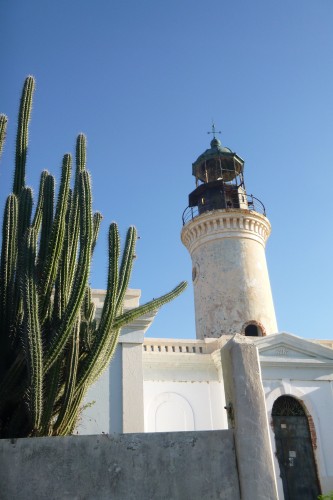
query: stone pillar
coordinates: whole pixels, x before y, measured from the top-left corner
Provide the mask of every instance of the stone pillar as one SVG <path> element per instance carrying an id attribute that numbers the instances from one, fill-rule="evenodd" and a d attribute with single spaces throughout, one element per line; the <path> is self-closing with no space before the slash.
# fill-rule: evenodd
<path id="1" fill-rule="evenodd" d="M 268 424 L 260 367 L 258 352 L 254 344 L 248 339 L 241 335 L 235 335 L 221 348 L 221 353 L 229 427 L 234 429 L 236 453 L 241 493 L 242 500 L 277 500 L 278 498 Z"/>
<path id="2" fill-rule="evenodd" d="M 143 371 L 142 346 L 144 339 L 144 332 L 133 332 L 121 336 L 122 360 L 122 391 L 123 397 L 122 404 L 123 426 L 122 432 L 127 433 L 133 433 L 144 432 L 144 406 L 143 383 Z"/>

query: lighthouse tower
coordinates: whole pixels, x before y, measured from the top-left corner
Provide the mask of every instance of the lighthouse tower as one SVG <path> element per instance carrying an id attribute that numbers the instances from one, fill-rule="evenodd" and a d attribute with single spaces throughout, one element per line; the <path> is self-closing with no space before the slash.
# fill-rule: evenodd
<path id="1" fill-rule="evenodd" d="M 215 135 L 215 130 L 213 126 L 214 135 L 209 148 L 193 163 L 192 173 L 195 178 L 196 188 L 189 194 L 189 205 L 183 214 L 182 241 L 190 253 L 192 260 L 192 274 L 194 289 L 196 328 L 197 339 L 240 333 L 249 336 L 262 336 L 277 332 L 277 326 L 265 254 L 265 244 L 271 229 L 263 204 L 255 197 L 246 193 L 244 178 L 244 161 L 238 155 L 222 145 Z"/>

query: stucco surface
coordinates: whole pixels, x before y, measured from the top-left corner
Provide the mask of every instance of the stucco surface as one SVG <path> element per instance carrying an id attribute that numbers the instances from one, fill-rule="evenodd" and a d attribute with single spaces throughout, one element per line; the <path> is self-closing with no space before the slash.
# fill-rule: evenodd
<path id="1" fill-rule="evenodd" d="M 242 333 L 247 323 L 254 322 L 260 326 L 264 334 L 277 333 L 277 326 L 265 253 L 265 244 L 270 231 L 270 225 L 267 218 L 256 213 L 247 211 L 230 211 L 216 210 L 197 217 L 182 228 L 182 241 L 188 249 L 192 257 L 196 326 L 196 336 L 201 339 L 208 337 L 218 337 L 231 334 Z"/>
<path id="2" fill-rule="evenodd" d="M 240 499 L 232 430 L 225 431 L 160 433 L 148 434 L 120 434 L 96 436 L 80 436 L 4 440 L 0 440 L 0 496 L 2 500 L 25 500 L 29 498 L 36 500 L 68 499 L 73 500 L 104 500 L 112 498 L 114 500 L 178 500 Z"/>
<path id="3" fill-rule="evenodd" d="M 250 340 L 240 335 L 236 335 L 222 348 L 221 352 L 226 401 L 227 405 L 229 426 L 234 429 L 236 450 L 242 500 L 277 500 L 278 496 L 274 472 L 273 459 L 269 436 L 269 431 L 258 354 L 256 347 Z"/>

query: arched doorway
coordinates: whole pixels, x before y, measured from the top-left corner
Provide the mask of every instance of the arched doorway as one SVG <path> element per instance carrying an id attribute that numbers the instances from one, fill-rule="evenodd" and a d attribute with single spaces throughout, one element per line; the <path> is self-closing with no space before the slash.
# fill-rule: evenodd
<path id="1" fill-rule="evenodd" d="M 280 471 L 280 475 L 282 480 L 285 500 L 314 500 L 321 493 L 319 484 L 308 420 L 303 407 L 298 400 L 291 396 L 281 396 L 274 403 L 272 410 L 273 427 L 275 436 L 277 458 L 279 463 Z"/>

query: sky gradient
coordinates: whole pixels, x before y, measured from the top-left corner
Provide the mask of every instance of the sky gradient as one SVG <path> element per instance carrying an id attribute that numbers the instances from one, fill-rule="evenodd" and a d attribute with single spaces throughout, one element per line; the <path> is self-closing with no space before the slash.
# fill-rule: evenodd
<path id="1" fill-rule="evenodd" d="M 333 2 L 329 0 L 256 0 L 212 1 L 186 0 L 96 0 L 47 1 L 0 0 L 0 27 L 2 35 L 0 95 L 0 108 L 10 119 L 5 149 L 0 168 L 0 208 L 11 189 L 16 121 L 20 93 L 25 76 L 32 73 L 37 81 L 31 125 L 27 180 L 37 191 L 40 173 L 45 167 L 59 178 L 62 155 L 73 151 L 77 134 L 84 131 L 88 139 L 88 165 L 93 181 L 94 209 L 102 212 L 104 219 L 93 263 L 91 286 L 103 289 L 106 284 L 108 223 L 117 221 L 124 236 L 128 225 L 135 224 L 140 236 L 131 287 L 142 289 L 142 303 L 163 293 L 185 278 L 189 283 L 188 291 L 160 311 L 148 335 L 156 337 L 192 338 L 195 333 L 190 257 L 180 241 L 181 216 L 188 203 L 188 194 L 195 188 L 190 165 L 209 145 L 208 131 L 214 118 L 222 142 L 245 160 L 245 179 L 247 191 L 263 201 L 273 229 L 267 245 L 267 258 L 279 329 L 307 338 L 333 338 L 332 326 L 333 236 L 332 222 L 333 54 Z"/>

